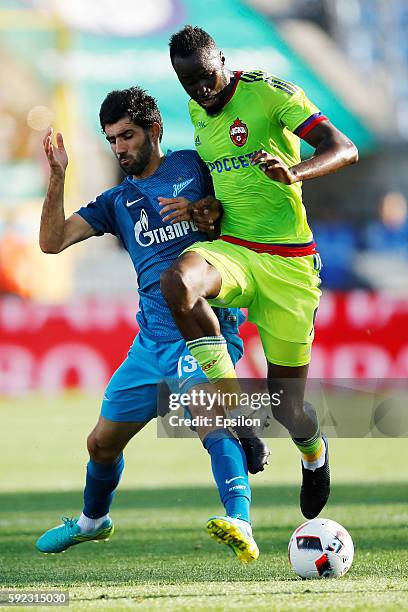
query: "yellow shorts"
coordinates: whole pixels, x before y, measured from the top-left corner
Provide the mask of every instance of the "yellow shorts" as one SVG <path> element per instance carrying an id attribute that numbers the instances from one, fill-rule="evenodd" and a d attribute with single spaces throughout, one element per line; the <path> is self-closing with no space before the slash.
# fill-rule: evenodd
<path id="1" fill-rule="evenodd" d="M 199 242 L 184 250 L 196 252 L 217 269 L 222 277 L 222 285 L 218 297 L 207 301 L 213 306 L 222 307 L 239 307 L 248 308 L 248 319 L 257 325 L 267 361 L 277 365 L 296 367 L 309 364 L 311 356 L 311 347 L 314 336 L 314 321 L 321 296 L 319 271 L 320 267 L 320 258 L 315 255 L 296 257 L 286 257 L 255 252 L 245 247 L 220 240 L 209 242 Z"/>

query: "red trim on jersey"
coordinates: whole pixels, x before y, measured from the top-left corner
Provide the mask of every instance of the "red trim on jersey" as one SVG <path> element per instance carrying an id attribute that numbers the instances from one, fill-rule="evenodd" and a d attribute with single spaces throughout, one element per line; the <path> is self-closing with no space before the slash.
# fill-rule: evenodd
<path id="1" fill-rule="evenodd" d="M 233 96 L 235 92 L 241 76 L 243 72 L 244 71 L 235 71 L 234 73 L 235 77 L 235 81 L 234 83 L 231 91 L 224 103 L 223 107 L 230 101 Z"/>
<path id="2" fill-rule="evenodd" d="M 230 243 L 245 247 L 259 253 L 267 253 L 273 255 L 279 255 L 285 257 L 297 257 L 315 254 L 317 252 L 316 245 L 314 241 L 304 244 L 272 244 L 247 241 L 232 236 L 224 235 L 218 238 Z"/>
<path id="3" fill-rule="evenodd" d="M 323 121 L 329 119 L 325 116 L 323 115 L 319 115 L 321 116 L 315 118 L 312 122 L 303 128 L 298 135 L 300 138 L 304 138 L 317 124 Z"/>

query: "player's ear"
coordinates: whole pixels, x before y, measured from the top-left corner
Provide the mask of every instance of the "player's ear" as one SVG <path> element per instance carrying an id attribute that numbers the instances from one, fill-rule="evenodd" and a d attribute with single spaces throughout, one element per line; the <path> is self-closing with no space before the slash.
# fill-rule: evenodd
<path id="1" fill-rule="evenodd" d="M 222 65 L 224 66 L 225 62 L 226 61 L 225 56 L 222 50 L 220 50 L 219 53 L 220 60 Z"/>
<path id="2" fill-rule="evenodd" d="M 159 123 L 157 122 L 153 122 L 150 127 L 152 140 L 155 141 L 159 142 L 160 140 L 161 127 Z"/>

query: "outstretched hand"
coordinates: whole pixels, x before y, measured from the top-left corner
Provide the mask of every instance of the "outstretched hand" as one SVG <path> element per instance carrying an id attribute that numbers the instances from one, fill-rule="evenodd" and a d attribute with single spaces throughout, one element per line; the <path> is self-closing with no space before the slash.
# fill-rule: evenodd
<path id="1" fill-rule="evenodd" d="M 252 165 L 259 165 L 260 169 L 272 180 L 288 185 L 290 185 L 298 181 L 298 177 L 296 175 L 279 157 L 271 155 L 264 150 L 261 150 L 254 154 L 251 161 Z"/>
<path id="2" fill-rule="evenodd" d="M 52 144 L 53 130 L 51 127 L 43 139 L 43 145 L 52 173 L 62 176 L 64 175 L 68 164 L 68 156 L 64 144 L 61 132 L 56 134 L 56 146 Z"/>

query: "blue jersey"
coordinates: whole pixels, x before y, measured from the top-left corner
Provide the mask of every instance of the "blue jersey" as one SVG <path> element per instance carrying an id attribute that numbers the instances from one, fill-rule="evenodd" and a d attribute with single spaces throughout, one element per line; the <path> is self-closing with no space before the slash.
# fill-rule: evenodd
<path id="1" fill-rule="evenodd" d="M 150 177 L 136 180 L 128 176 L 121 184 L 97 196 L 95 200 L 77 211 L 96 231 L 99 236 L 107 232 L 117 236 L 131 257 L 138 279 L 138 289 L 140 297 L 139 311 L 137 315 L 137 320 L 142 331 L 151 339 L 167 342 L 181 339 L 180 334 L 160 290 L 160 274 L 169 267 L 185 248 L 198 241 L 208 240 L 206 234 L 200 232 L 192 221 L 184 221 L 175 223 L 163 222 L 157 197 L 174 198 L 180 194 L 192 202 L 213 193 L 212 182 L 208 171 L 196 152 L 192 150 L 183 150 L 169 153 L 155 173 Z M 245 320 L 239 309 L 214 309 L 220 321 L 223 334 L 237 333 L 237 326 Z"/>

